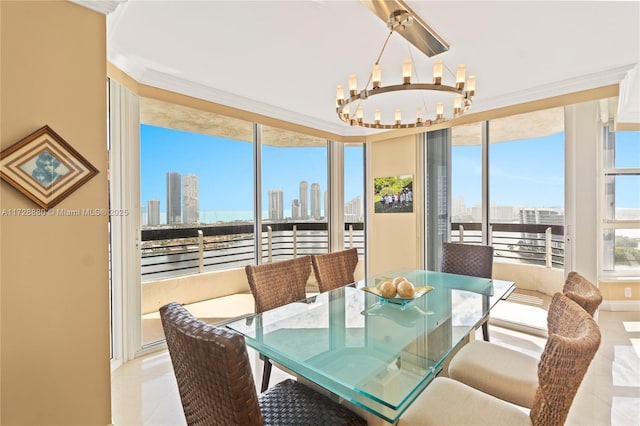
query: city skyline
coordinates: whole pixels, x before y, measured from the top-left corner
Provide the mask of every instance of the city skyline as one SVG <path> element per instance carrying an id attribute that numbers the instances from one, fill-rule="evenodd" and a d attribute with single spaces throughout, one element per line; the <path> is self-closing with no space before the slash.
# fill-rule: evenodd
<path id="1" fill-rule="evenodd" d="M 163 177 L 169 169 L 183 174 L 195 174 L 200 177 L 200 200 L 200 212 L 218 212 L 218 216 L 226 216 L 226 212 L 253 212 L 253 143 L 209 136 L 145 125 L 141 125 L 141 201 L 143 205 L 151 199 L 165 200 Z M 521 141 L 490 144 L 490 203 L 497 205 L 519 205 L 531 207 L 564 207 L 564 133 Z M 283 211 L 293 211 L 294 199 L 299 199 L 299 181 L 316 182 L 326 188 L 326 147 L 277 147 L 264 145 L 262 152 L 262 186 L 263 212 L 267 209 L 268 191 L 272 188 L 283 189 Z M 481 151 L 479 146 L 461 147 L 453 146 L 452 151 L 452 200 L 461 194 L 469 206 L 481 202 Z M 363 182 L 364 170 L 362 149 L 345 146 L 345 205 L 364 194 Z M 616 180 L 616 206 L 624 208 L 638 208 L 640 204 L 637 178 Z M 638 143 L 635 139 L 630 143 L 618 143 L 616 155 L 618 167 L 640 167 Z M 166 211 L 166 206 L 161 206 L 161 210 Z"/>

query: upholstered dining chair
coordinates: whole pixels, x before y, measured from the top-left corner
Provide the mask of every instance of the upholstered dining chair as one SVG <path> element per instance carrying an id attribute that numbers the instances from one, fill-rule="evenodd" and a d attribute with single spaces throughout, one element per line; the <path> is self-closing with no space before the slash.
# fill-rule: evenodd
<path id="1" fill-rule="evenodd" d="M 355 280 L 354 273 L 358 263 L 358 254 L 357 247 L 345 250 L 319 255 L 311 255 L 314 274 L 318 284 L 319 291 L 322 293 L 354 282 Z"/>
<path id="2" fill-rule="evenodd" d="M 493 262 L 493 247 L 486 245 L 476 245 L 457 243 L 450 243 L 446 242 L 442 244 L 441 272 L 472 276 L 484 278 L 492 278 Z M 482 324 L 483 339 L 489 342 L 488 316 Z"/>
<path id="3" fill-rule="evenodd" d="M 287 425 L 320 424 L 362 425 L 367 423 L 350 410 L 295 380 L 288 379 L 278 384 L 259 396 L 257 394 L 245 343 L 243 336 L 221 327 L 208 324 L 194 317 L 180 304 L 173 302 L 160 307 L 160 314 L 187 424 L 200 426 L 223 425 Z"/>
<path id="4" fill-rule="evenodd" d="M 592 316 L 594 316 L 597 309 L 602 302 L 603 298 L 599 289 L 592 283 L 576 271 L 573 271 L 568 274 L 563 287 L 563 293 L 581 306 Z"/>
<path id="5" fill-rule="evenodd" d="M 306 297 L 306 285 L 311 273 L 311 260 L 310 255 L 296 258 L 258 265 L 247 265 L 245 269 L 250 289 L 255 300 L 255 312 L 259 313 L 301 300 Z M 261 392 L 265 391 L 268 387 L 272 365 L 270 360 L 265 356 L 261 354 L 261 358 L 264 362 Z"/>
<path id="6" fill-rule="evenodd" d="M 449 376 L 456 380 L 507 401 L 531 409 L 538 384 L 537 370 L 539 359 L 509 348 L 499 345 L 481 341 L 472 341 L 459 350 L 449 365 Z M 597 288 L 577 272 L 571 272 L 565 281 L 563 293 L 584 309 L 591 317 L 603 299 Z M 551 328 L 555 329 L 557 325 L 551 323 Z M 551 322 L 558 316 L 548 318 Z"/>
<path id="7" fill-rule="evenodd" d="M 513 426 L 520 425 L 554 426 L 564 424 L 573 401 L 586 372 L 600 344 L 601 336 L 598 325 L 586 311 L 572 300 L 561 293 L 556 293 L 553 297 L 548 317 L 549 336 L 537 368 L 538 384 L 529 413 L 508 402 L 450 378 L 439 377 L 434 380 L 407 410 L 400 419 L 399 426 L 436 425 L 463 425 L 467 424 L 496 426 L 503 425 Z M 492 363 L 500 361 L 490 360 Z"/>

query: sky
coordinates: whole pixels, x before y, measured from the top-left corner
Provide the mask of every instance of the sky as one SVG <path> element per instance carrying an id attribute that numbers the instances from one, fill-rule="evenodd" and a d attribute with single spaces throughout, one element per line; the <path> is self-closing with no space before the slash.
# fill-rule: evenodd
<path id="1" fill-rule="evenodd" d="M 160 210 L 165 212 L 166 200 L 166 172 L 199 175 L 200 210 L 231 210 L 238 211 L 253 210 L 253 145 L 247 142 L 231 140 L 145 125 L 141 125 L 141 196 L 143 206 L 152 198 L 160 200 Z M 304 180 L 308 182 L 308 193 L 312 183 L 319 183 L 323 195 L 327 188 L 327 150 L 321 147 L 281 148 L 264 145 L 262 153 L 263 210 L 267 210 L 267 194 L 269 190 L 283 189 L 285 210 L 289 210 L 293 199 L 299 199 L 299 183 Z M 345 202 L 363 194 L 363 148 L 346 147 L 345 152 Z"/>
<path id="2" fill-rule="evenodd" d="M 145 125 L 141 125 L 141 201 L 146 207 L 148 199 L 160 199 L 160 211 L 166 210 L 166 172 L 199 175 L 200 211 L 221 210 L 245 211 L 253 209 L 252 144 L 244 142 Z M 546 137 L 514 142 L 490 144 L 490 192 L 491 202 L 498 205 L 520 205 L 530 207 L 564 207 L 564 133 L 560 133 Z M 323 194 L 327 188 L 326 148 L 283 148 L 264 146 L 262 156 L 263 211 L 267 209 L 267 191 L 274 189 L 283 189 L 285 211 L 290 208 L 292 199 L 299 197 L 299 182 L 306 179 L 310 188 L 312 183 L 319 183 Z M 481 195 L 481 152 L 479 146 L 452 148 L 452 197 L 463 196 L 467 207 L 479 204 Z M 363 194 L 363 181 L 362 148 L 346 148 L 345 153 L 345 202 Z M 637 132 L 618 133 L 616 162 L 618 167 L 640 167 L 640 143 Z M 640 177 L 617 178 L 616 207 L 640 207 Z"/>

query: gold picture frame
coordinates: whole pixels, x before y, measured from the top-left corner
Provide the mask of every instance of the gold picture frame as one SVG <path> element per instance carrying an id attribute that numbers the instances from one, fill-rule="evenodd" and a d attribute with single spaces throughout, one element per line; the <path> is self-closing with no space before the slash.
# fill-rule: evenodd
<path id="1" fill-rule="evenodd" d="M 97 169 L 92 165 L 47 124 L 13 145 L 0 152 L 0 177 L 42 208 L 48 210 L 62 201 L 98 173 Z"/>

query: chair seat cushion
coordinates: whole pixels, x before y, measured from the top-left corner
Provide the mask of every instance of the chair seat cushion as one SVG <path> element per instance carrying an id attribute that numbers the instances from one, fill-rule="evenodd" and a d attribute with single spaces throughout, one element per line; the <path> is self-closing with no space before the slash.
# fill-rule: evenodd
<path id="1" fill-rule="evenodd" d="M 259 396 L 259 403 L 265 425 L 367 425 L 366 421 L 345 407 L 308 387 L 292 379 L 287 379 L 270 388 L 266 392 Z"/>
<path id="2" fill-rule="evenodd" d="M 433 380 L 422 393 L 409 407 L 399 420 L 398 426 L 424 426 L 429 425 L 448 426 L 475 425 L 498 426 L 515 426 L 532 424 L 527 410 L 508 403 L 481 392 L 466 385 L 448 378 L 439 377 Z"/>
<path id="3" fill-rule="evenodd" d="M 453 358 L 449 366 L 449 377 L 501 399 L 531 409 L 538 385 L 538 378 L 537 374 L 539 360 L 523 353 L 492 343 L 481 341 L 472 341 L 461 349 Z"/>

